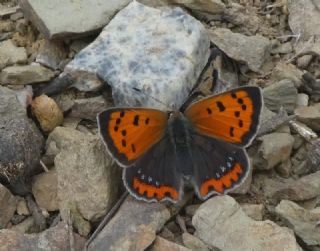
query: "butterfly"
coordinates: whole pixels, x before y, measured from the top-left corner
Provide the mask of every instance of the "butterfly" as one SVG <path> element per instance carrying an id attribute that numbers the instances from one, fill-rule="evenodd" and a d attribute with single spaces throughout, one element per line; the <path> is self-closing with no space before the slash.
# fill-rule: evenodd
<path id="1" fill-rule="evenodd" d="M 110 108 L 97 115 L 99 131 L 108 151 L 118 164 L 123 167 L 123 181 L 129 193 L 138 199 L 150 202 L 170 201 L 177 202 L 182 198 L 185 184 L 187 182 L 192 184 L 198 197 L 203 200 L 215 194 L 224 194 L 233 190 L 245 180 L 250 170 L 250 165 L 245 148 L 253 139 L 258 129 L 260 113 L 262 106 L 262 97 L 260 88 L 252 86 L 247 86 L 231 90 L 217 95 L 213 95 L 192 103 L 186 108 L 175 111 L 165 112 L 160 110 L 148 108 Z"/>

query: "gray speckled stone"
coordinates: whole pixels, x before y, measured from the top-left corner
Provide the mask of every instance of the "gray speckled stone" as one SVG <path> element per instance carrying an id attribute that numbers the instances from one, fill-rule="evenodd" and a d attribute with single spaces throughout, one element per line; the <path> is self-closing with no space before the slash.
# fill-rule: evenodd
<path id="1" fill-rule="evenodd" d="M 98 38 L 91 44 L 79 53 L 66 67 L 66 71 L 76 78 L 77 82 L 76 88 L 83 90 L 91 90 L 100 87 L 101 83 L 100 79 L 112 86 L 115 104 L 119 106 L 145 106 L 169 109 L 148 96 L 157 98 L 169 106 L 182 104 L 192 88 L 206 63 L 209 56 L 209 39 L 202 24 L 179 8 L 172 8 L 156 9 L 142 5 L 137 2 L 132 2 L 115 16 L 113 20 L 106 26 Z M 139 88 L 142 92 L 136 92 L 133 88 Z"/>

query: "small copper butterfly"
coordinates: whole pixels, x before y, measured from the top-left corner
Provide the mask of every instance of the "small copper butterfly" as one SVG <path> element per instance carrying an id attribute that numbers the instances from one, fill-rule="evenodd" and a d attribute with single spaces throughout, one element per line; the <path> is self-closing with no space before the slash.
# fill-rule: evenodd
<path id="1" fill-rule="evenodd" d="M 231 191 L 237 187 L 244 181 L 250 170 L 250 165 L 247 154 L 244 148 L 250 144 L 257 132 L 262 104 L 262 97 L 260 87 L 247 86 L 232 90 L 205 98 L 177 111 L 165 112 L 157 109 L 141 108 L 110 108 L 97 115 L 99 130 L 109 152 L 120 166 L 124 167 L 123 174 L 123 180 L 126 187 L 131 194 L 138 199 L 149 201 L 166 201 L 177 202 L 182 196 L 185 181 L 191 182 L 198 197 L 203 200 L 214 194 L 224 194 Z"/>

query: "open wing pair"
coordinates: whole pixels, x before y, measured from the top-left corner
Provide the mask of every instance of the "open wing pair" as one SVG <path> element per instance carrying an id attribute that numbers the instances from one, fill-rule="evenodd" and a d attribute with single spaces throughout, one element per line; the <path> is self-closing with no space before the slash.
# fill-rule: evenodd
<path id="1" fill-rule="evenodd" d="M 242 183 L 249 171 L 250 166 L 244 147 L 248 145 L 254 137 L 257 131 L 262 104 L 261 92 L 259 88 L 250 86 L 231 90 L 221 94 L 208 97 L 190 105 L 183 114 L 191 124 L 193 129 L 190 135 L 191 142 L 189 148 L 192 162 L 193 170 L 191 179 L 199 198 L 204 199 L 215 193 L 222 194 L 230 191 Z M 120 166 L 125 167 L 123 174 L 123 180 L 130 193 L 139 199 L 150 201 L 158 201 L 169 200 L 175 202 L 181 198 L 183 191 L 183 173 L 179 167 L 182 163 L 177 163 L 176 149 L 167 133 L 169 114 L 160 110 L 145 108 L 110 108 L 98 115 L 99 129 L 108 150 Z"/>

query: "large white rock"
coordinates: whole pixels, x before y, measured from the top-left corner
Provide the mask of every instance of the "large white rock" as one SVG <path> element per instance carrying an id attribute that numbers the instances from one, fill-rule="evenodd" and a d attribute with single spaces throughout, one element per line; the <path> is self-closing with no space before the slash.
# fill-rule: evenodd
<path id="1" fill-rule="evenodd" d="M 226 195 L 224 196 L 217 196 L 203 203 L 197 211 L 192 220 L 193 225 L 196 229 L 196 235 L 208 245 L 212 247 L 216 247 L 220 250 L 227 251 L 242 251 L 247 250 L 262 251 L 266 250 L 281 251 L 285 250 L 296 251 L 300 251 L 302 250 L 296 242 L 295 238 L 291 230 L 278 226 L 273 222 L 268 220 L 264 221 L 255 221 L 246 215 L 243 211 L 240 206 L 232 197 Z"/>
<path id="2" fill-rule="evenodd" d="M 112 86 L 115 105 L 130 106 L 147 106 L 167 109 L 173 104 L 177 106 L 181 105 L 190 92 L 206 63 L 209 56 L 209 39 L 202 24 L 179 8 L 171 8 L 157 9 L 145 6 L 134 1 L 116 15 L 112 21 L 106 26 L 98 38 L 91 44 L 80 52 L 66 67 L 66 72 L 71 74 L 77 81 L 77 88 L 83 90 L 90 90 L 101 87 L 103 81 Z M 154 98 L 161 100 L 165 105 L 158 102 Z M 141 92 L 137 92 L 133 88 L 141 89 Z"/>

